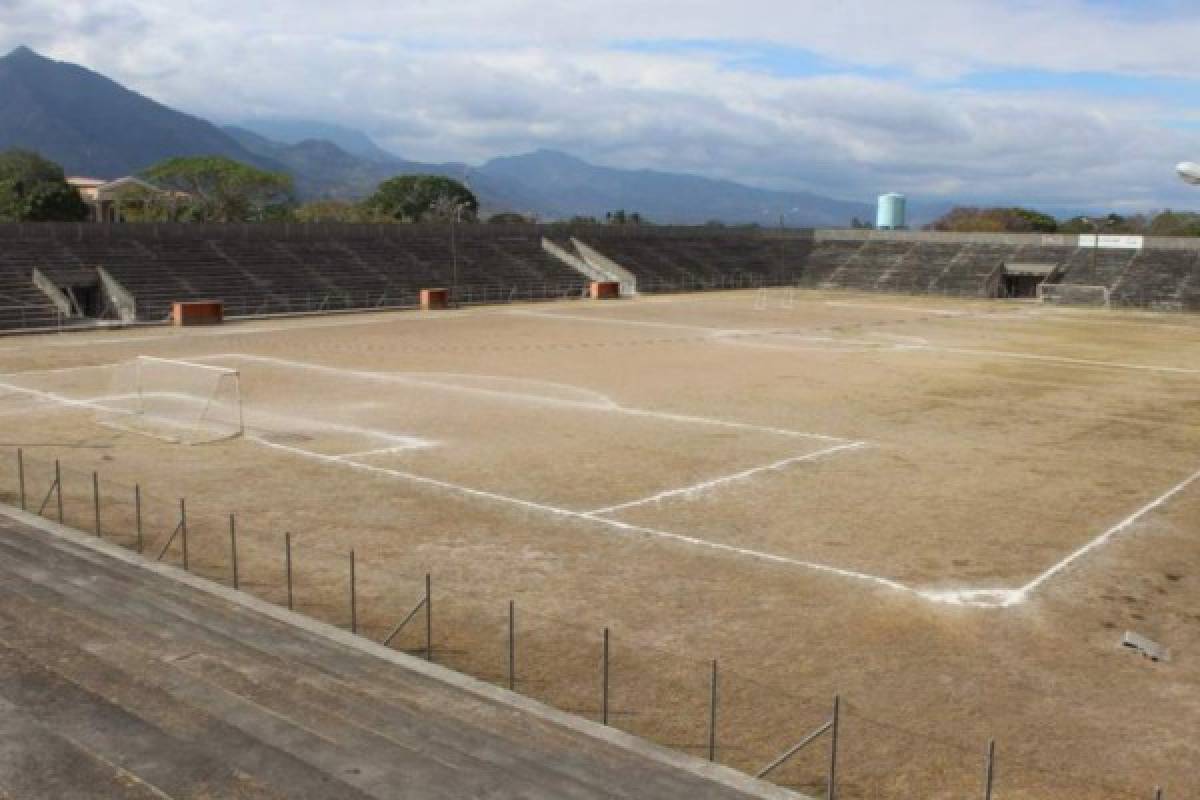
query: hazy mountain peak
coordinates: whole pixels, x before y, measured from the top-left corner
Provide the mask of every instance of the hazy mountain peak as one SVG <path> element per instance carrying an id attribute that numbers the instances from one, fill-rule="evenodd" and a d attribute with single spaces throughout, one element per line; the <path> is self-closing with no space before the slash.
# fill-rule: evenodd
<path id="1" fill-rule="evenodd" d="M 22 59 L 29 60 L 35 59 L 40 60 L 49 60 L 39 54 L 27 46 L 23 45 L 19 45 L 3 57 L 0 61 L 14 60 L 18 60 Z"/>
<path id="2" fill-rule="evenodd" d="M 240 128 L 280 143 L 291 145 L 299 144 L 307 140 L 318 140 L 331 142 L 347 153 L 376 162 L 398 161 L 399 157 L 383 149 L 367 134 L 359 130 L 342 125 L 313 120 L 294 118 L 273 117 L 244 120 L 235 124 Z"/>
<path id="3" fill-rule="evenodd" d="M 68 173 L 113 178 L 134 174 L 168 157 L 194 155 L 221 155 L 251 163 L 263 163 L 210 123 L 169 108 L 124 87 L 102 75 L 76 65 L 45 58 L 26 47 L 19 47 L 0 60 L 0 94 L 4 113 L 0 115 L 0 148 L 20 147 L 34 150 L 61 164 Z"/>
<path id="4" fill-rule="evenodd" d="M 488 211 L 515 210 L 550 219 L 584 215 L 602 218 L 608 210 L 640 211 L 649 221 L 664 223 L 701 223 L 713 218 L 732 223 L 756 222 L 773 226 L 784 214 L 789 225 L 846 225 L 853 216 L 868 217 L 870 207 L 803 193 L 775 192 L 688 174 L 596 166 L 564 151 L 544 147 L 521 155 L 493 159 L 475 171 L 461 164 L 424 164 L 404 161 L 383 151 L 366 134 L 340 125 L 306 120 L 251 120 L 242 127 L 220 130 L 207 121 L 175 111 L 84 68 L 47 59 L 24 47 L 0 59 L 0 146 L 35 149 L 73 173 L 115 178 L 135 173 L 168 157 L 195 155 L 219 155 L 293 174 L 300 197 L 359 198 L 370 194 L 380 182 L 397 174 L 434 173 L 462 180 L 465 174 Z"/>

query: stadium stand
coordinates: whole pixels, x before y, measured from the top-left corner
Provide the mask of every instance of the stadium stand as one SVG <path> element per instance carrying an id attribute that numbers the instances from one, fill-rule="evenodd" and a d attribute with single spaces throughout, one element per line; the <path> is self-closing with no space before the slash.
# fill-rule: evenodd
<path id="1" fill-rule="evenodd" d="M 238 316 L 416 305 L 420 288 L 457 286 L 459 303 L 549 299 L 584 293 L 586 278 L 541 250 L 541 232 L 534 227 L 457 226 L 452 239 L 450 227 L 433 225 L 353 226 L 131 225 L 0 225 L 0 305 L 12 305 L 20 310 L 0 309 L 0 324 L 7 329 L 56 325 L 56 309 L 30 281 L 36 267 L 61 286 L 79 283 L 83 275 L 101 265 L 136 298 L 139 321 L 166 320 L 172 301 L 222 299 L 230 316 Z"/>
<path id="2" fill-rule="evenodd" d="M 789 231 L 703 227 L 458 225 L 454 231 L 443 225 L 0 225 L 0 329 L 47 328 L 113 314 L 95 272 L 102 266 L 136 301 L 137 321 L 166 321 L 173 301 L 222 300 L 228 317 L 416 306 L 421 288 L 457 286 L 456 303 L 466 304 L 581 297 L 593 276 L 582 269 L 576 242 L 635 276 L 638 291 L 647 293 L 780 286 L 968 296 L 1004 296 L 1006 274 L 1016 270 L 1058 283 L 1109 288 L 1113 305 L 1178 310 L 1200 310 L 1200 242 L 1183 239 L 1145 239 L 1144 249 L 1093 249 L 1068 236 L 843 230 Z M 31 279 L 36 268 L 72 299 L 72 313 L 67 315 Z"/>
<path id="3" fill-rule="evenodd" d="M 1153 249 L 1140 251 L 1112 288 L 1112 302 L 1117 305 L 1168 310 L 1187 310 L 1192 311 L 1200 309 L 1200 252 L 1193 250 L 1177 250 Z"/>
<path id="4" fill-rule="evenodd" d="M 783 797 L 783 791 L 584 722 L 468 679 L 188 576 L 149 566 L 113 547 L 37 522 L 25 523 L 0 515 L 0 734 L 0 797 L 129 800 L 200 798 L 343 800 L 502 798 L 598 800 L 617 797 L 731 800 Z"/>
<path id="5" fill-rule="evenodd" d="M 811 237 L 781 235 L 775 232 L 748 232 L 701 228 L 621 228 L 581 227 L 570 231 L 569 235 L 554 230 L 548 233 L 552 241 L 563 247 L 569 247 L 569 237 L 574 236 L 637 275 L 639 292 L 661 292 L 785 285 L 794 285 L 801 279 L 812 248 Z"/>

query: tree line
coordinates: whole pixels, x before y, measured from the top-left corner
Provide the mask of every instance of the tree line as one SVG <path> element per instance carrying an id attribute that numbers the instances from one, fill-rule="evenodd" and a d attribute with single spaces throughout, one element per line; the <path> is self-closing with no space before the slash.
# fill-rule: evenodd
<path id="1" fill-rule="evenodd" d="M 220 156 L 192 156 L 167 159 L 134 176 L 145 182 L 125 184 L 114 194 L 123 222 L 199 222 L 222 223 L 261 222 L 344 223 L 478 222 L 480 206 L 477 196 L 464 184 L 446 176 L 421 174 L 396 176 L 382 182 L 370 196 L 361 201 L 322 199 L 298 203 L 291 175 L 265 170 Z M 62 167 L 32 151 L 15 149 L 0 152 L 0 222 L 82 221 L 87 219 L 89 211 L 78 191 L 68 183 Z M 649 225 L 640 213 L 621 210 L 609 212 L 603 221 L 588 216 L 570 219 L 572 224 Z M 488 222 L 502 224 L 523 224 L 537 221 L 525 215 L 509 212 L 490 215 Z"/>
<path id="2" fill-rule="evenodd" d="M 448 177 L 433 175 L 402 175 L 383 181 L 372 195 L 360 202 L 321 200 L 302 204 L 297 202 L 291 175 L 262 169 L 217 155 L 170 158 L 135 175 L 146 184 L 126 183 L 114 193 L 123 221 L 135 222 L 373 222 L 476 221 L 479 210 L 478 198 L 465 185 Z M 84 221 L 89 211 L 77 189 L 69 184 L 62 167 L 32 151 L 15 149 L 0 152 L 0 222 Z"/>
<path id="3" fill-rule="evenodd" d="M 937 220 L 924 227 L 927 231 L 966 232 L 1089 234 L 1131 234 L 1135 235 L 1193 237 L 1200 236 L 1200 213 L 1169 211 L 1123 215 L 1115 213 L 1096 216 L 1077 216 L 1060 220 L 1048 214 L 1020 207 L 981 208 L 976 207 L 959 207 L 953 209 Z"/>

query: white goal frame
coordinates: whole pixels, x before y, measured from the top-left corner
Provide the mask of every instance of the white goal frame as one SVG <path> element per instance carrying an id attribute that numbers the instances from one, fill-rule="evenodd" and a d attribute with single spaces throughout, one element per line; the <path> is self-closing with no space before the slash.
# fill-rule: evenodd
<path id="1" fill-rule="evenodd" d="M 1111 308 L 1111 292 L 1108 287 L 1100 285 L 1072 284 L 1059 284 L 1042 282 L 1037 286 L 1037 297 L 1042 304 L 1057 305 L 1069 305 L 1092 306 Z"/>
<path id="2" fill-rule="evenodd" d="M 112 427 L 179 443 L 194 444 L 209 443 L 241 437 L 245 432 L 240 370 L 187 361 L 142 355 L 118 368 L 113 391 L 102 407 L 102 423 Z M 189 394 L 186 384 L 176 390 L 170 378 L 156 383 L 146 375 L 155 367 L 179 371 L 181 377 L 190 374 L 203 375 L 208 384 Z M 222 418 L 215 414 L 218 409 L 223 411 Z M 177 383 L 187 384 L 185 378 Z"/>

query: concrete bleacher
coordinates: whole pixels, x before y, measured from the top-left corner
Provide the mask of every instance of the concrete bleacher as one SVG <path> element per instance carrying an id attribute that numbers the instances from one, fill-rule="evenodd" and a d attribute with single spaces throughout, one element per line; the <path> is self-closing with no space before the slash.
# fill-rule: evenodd
<path id="1" fill-rule="evenodd" d="M 0 305 L 28 305 L 25 325 L 18 318 L 7 324 L 0 308 L 0 327 L 39 327 L 49 304 L 29 283 L 34 266 L 56 281 L 101 265 L 135 297 L 140 321 L 166 320 L 173 300 L 224 300 L 229 316 L 415 305 L 421 288 L 458 286 L 457 302 L 491 302 L 510 299 L 541 299 L 583 294 L 587 278 L 542 251 L 540 229 L 529 227 L 419 225 L 361 226 L 213 225 L 0 225 Z"/>
<path id="2" fill-rule="evenodd" d="M 1111 301 L 1114 305 L 1151 308 L 1165 310 L 1200 310 L 1200 251 L 1155 249 L 1140 251 L 1111 289 Z"/>
<path id="3" fill-rule="evenodd" d="M 516 798 L 531 800 L 654 797 L 666 800 L 790 798 L 792 793 L 537 704 L 174 570 L 146 562 L 130 553 L 8 509 L 0 511 L 0 797 L 117 800 L 171 800 L 175 798 L 309 798 L 313 800 Z"/>
<path id="4" fill-rule="evenodd" d="M 815 288 L 984 297 L 1000 297 L 1005 293 L 1003 276 L 1010 268 L 1036 265 L 1052 282 L 1104 286 L 1112 291 L 1114 305 L 1191 311 L 1200 305 L 1200 275 L 1196 274 L 1200 240 L 1146 240 L 1144 250 L 1081 247 L 1078 236 L 1032 234 L 953 234 L 936 232 L 837 230 L 803 231 L 717 231 L 695 228 L 690 229 L 599 231 L 591 233 L 588 244 L 639 276 L 639 291 L 693 290 L 768 285 L 792 285 Z"/>
<path id="5" fill-rule="evenodd" d="M 649 293 L 780 286 L 987 297 L 1003 295 L 1003 275 L 1008 267 L 1037 265 L 1052 282 L 1108 287 L 1115 305 L 1187 310 L 1197 308 L 1200 280 L 1194 274 L 1199 243 L 1193 240 L 1147 239 L 1143 250 L 1081 248 L 1078 236 L 1012 234 L 959 234 L 905 231 L 732 229 L 711 227 L 580 226 L 402 225 L 0 225 L 0 330 L 53 327 L 61 323 L 57 308 L 30 283 L 33 268 L 64 284 L 101 265 L 135 297 L 140 321 L 164 321 L 175 300 L 223 300 L 228 316 L 416 306 L 420 288 L 457 286 L 457 303 L 503 302 L 581 296 L 592 277 L 572 252 L 577 242 L 636 278 L 637 291 Z"/>
<path id="6" fill-rule="evenodd" d="M 569 233 L 636 275 L 639 292 L 659 292 L 788 285 L 799 284 L 812 248 L 811 238 L 790 236 L 769 232 L 700 228 L 612 228 L 585 226 Z M 550 240 L 562 247 L 569 247 L 569 238 L 560 231 L 550 231 Z"/>

